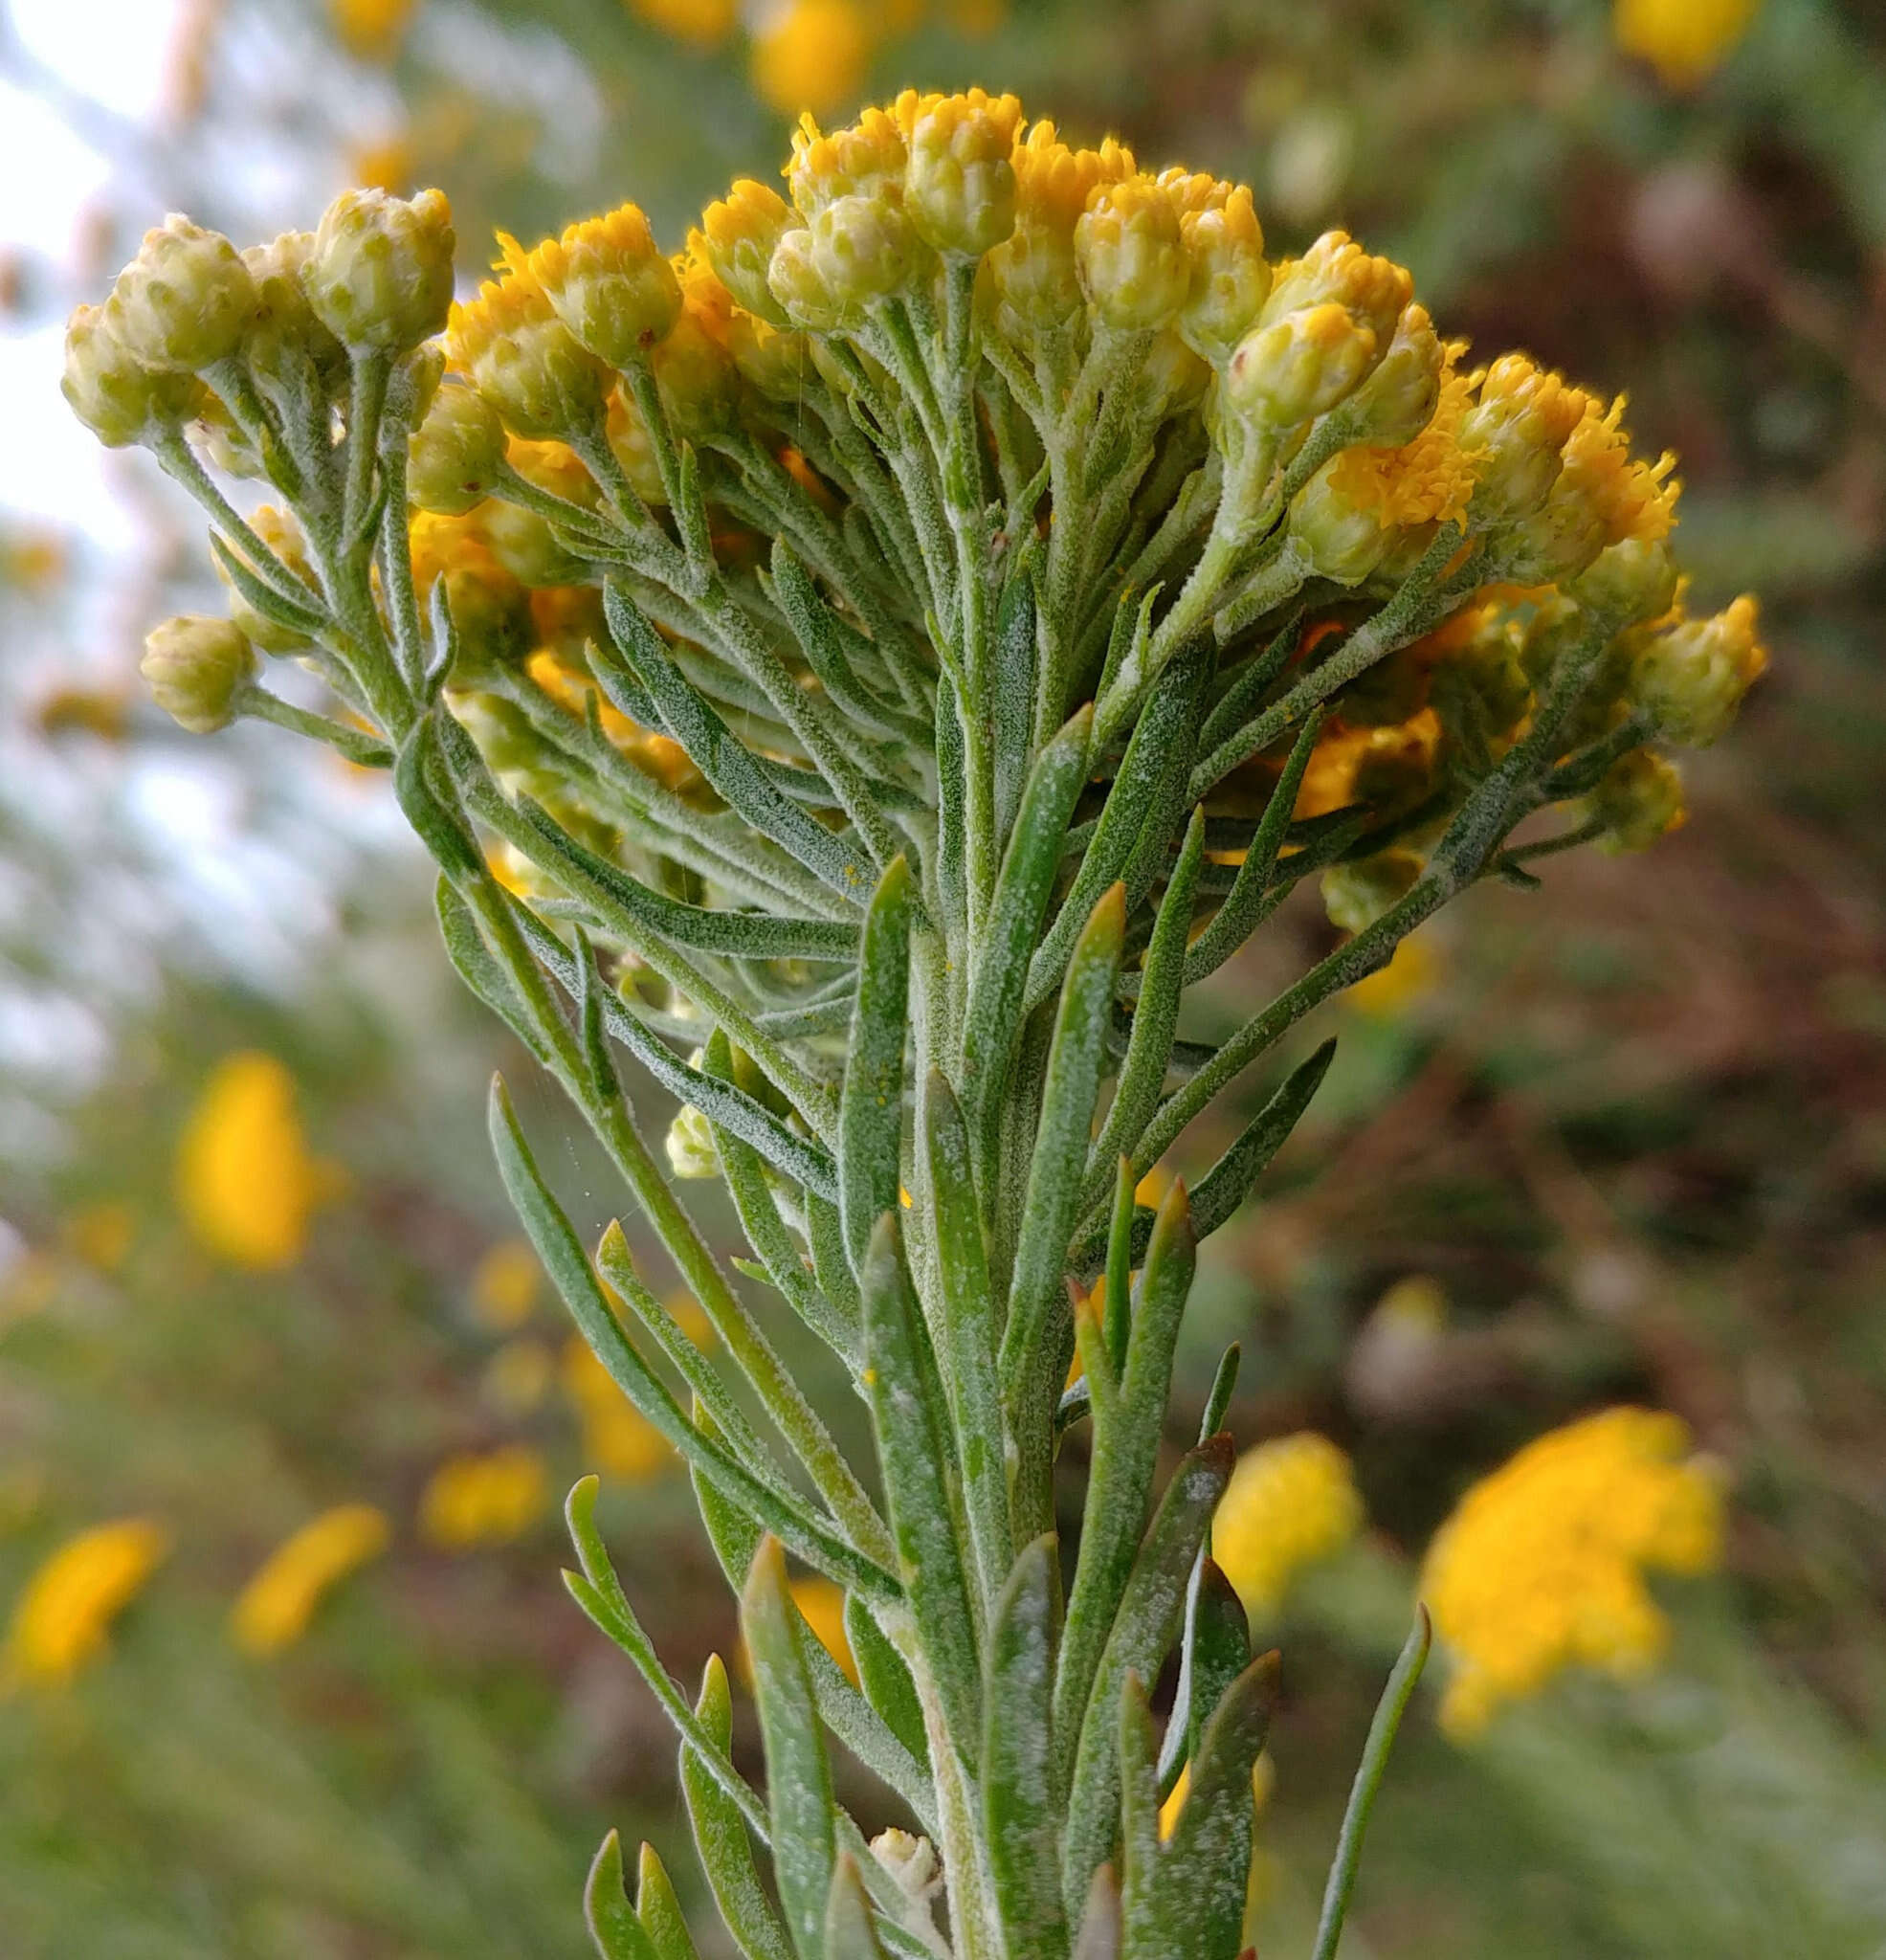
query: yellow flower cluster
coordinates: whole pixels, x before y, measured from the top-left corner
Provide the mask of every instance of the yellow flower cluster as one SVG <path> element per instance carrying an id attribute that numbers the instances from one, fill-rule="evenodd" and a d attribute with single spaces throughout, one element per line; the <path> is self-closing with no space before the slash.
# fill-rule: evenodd
<path id="1" fill-rule="evenodd" d="M 1759 10 L 1760 0 L 1614 0 L 1613 31 L 1620 49 L 1650 63 L 1669 88 L 1693 89 L 1714 73 L 1741 41 Z"/>
<path id="2" fill-rule="evenodd" d="M 1711 1570 L 1720 1560 L 1722 1535 L 1721 1486 L 1711 1465 L 1691 1456 L 1689 1432 L 1675 1415 L 1626 1407 L 1602 1412 L 1542 1437 L 1470 1490 L 1434 1540 L 1424 1565 L 1420 1589 L 1454 1667 L 1441 1710 L 1442 1725 L 1459 1738 L 1479 1732 L 1503 1702 L 1534 1695 L 1561 1669 L 1578 1664 L 1628 1678 L 1652 1666 L 1667 1648 L 1671 1627 L 1644 1584 L 1646 1568 L 1691 1575 Z"/>
<path id="3" fill-rule="evenodd" d="M 581 1336 L 571 1336 L 564 1351 L 562 1373 L 563 1387 L 577 1414 L 581 1427 L 581 1450 L 585 1466 L 633 1484 L 647 1483 L 677 1465 L 674 1450 L 652 1424 L 632 1405 Z"/>
<path id="4" fill-rule="evenodd" d="M 1302 1432 L 1265 1443 L 1240 1458 L 1212 1522 L 1211 1553 L 1253 1615 L 1268 1615 L 1277 1609 L 1296 1576 L 1309 1566 L 1333 1556 L 1351 1542 L 1364 1523 L 1364 1508 L 1347 1456 L 1327 1438 L 1314 1432 Z"/>
<path id="5" fill-rule="evenodd" d="M 447 1459 L 432 1475 L 421 1496 L 418 1525 L 422 1537 L 438 1550 L 456 1551 L 507 1544 L 525 1534 L 543 1514 L 549 1501 L 548 1476 L 541 1457 L 527 1446 L 513 1444 L 483 1453 L 462 1453 Z"/>
<path id="6" fill-rule="evenodd" d="M 297 1114 L 294 1079 L 277 1058 L 257 1051 L 230 1056 L 211 1074 L 181 1137 L 176 1167 L 176 1194 L 183 1217 L 205 1248 L 230 1263 L 254 1270 L 277 1270 L 295 1264 L 304 1249 L 310 1216 L 319 1200 L 334 1187 L 335 1173 L 309 1154 Z"/>
<path id="7" fill-rule="evenodd" d="M 378 1507 L 364 1503 L 348 1503 L 329 1509 L 302 1526 L 272 1552 L 238 1595 L 231 1614 L 231 1635 L 239 1649 L 259 1657 L 273 1654 L 300 1640 L 323 1598 L 347 1575 L 384 1551 L 391 1536 L 388 1519 Z"/>
<path id="8" fill-rule="evenodd" d="M 4 1657 L 0 1657 L 0 1683 L 56 1687 L 66 1683 L 103 1650 L 112 1622 L 136 1597 L 169 1550 L 169 1533 L 150 1519 L 129 1518 L 93 1526 L 63 1545 L 32 1577 L 13 1609 Z"/>

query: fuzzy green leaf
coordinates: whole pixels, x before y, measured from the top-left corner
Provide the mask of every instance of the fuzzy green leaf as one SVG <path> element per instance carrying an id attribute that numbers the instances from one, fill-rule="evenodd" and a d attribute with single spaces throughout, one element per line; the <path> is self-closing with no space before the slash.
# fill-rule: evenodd
<path id="1" fill-rule="evenodd" d="M 871 1906 L 856 1861 L 849 1852 L 839 1854 L 834 1867 L 825 1912 L 822 1960 L 885 1960 L 884 1949 L 875 1930 Z"/>
<path id="2" fill-rule="evenodd" d="M 1037 661 L 1037 624 L 1033 564 L 1038 548 L 1032 531 L 1013 563 L 996 615 L 992 724 L 993 824 L 997 846 L 1005 846 L 1020 805 L 1032 744 Z"/>
<path id="3" fill-rule="evenodd" d="M 948 1447 L 948 1421 L 923 1320 L 905 1265 L 897 1213 L 887 1209 L 874 1228 L 861 1277 L 868 1384 L 876 1445 L 905 1588 L 952 1740 L 965 1760 L 973 1764 L 981 1734 L 981 1671 L 976 1632 L 952 1496 L 954 1459 Z"/>
<path id="4" fill-rule="evenodd" d="M 1123 1947 L 1128 1955 L 1165 1953 L 1170 1949 L 1158 1939 L 1154 1911 L 1161 1860 L 1160 1803 L 1155 1764 L 1156 1737 L 1145 1687 L 1138 1674 L 1129 1670 L 1121 1684 L 1118 1716 L 1118 1750 L 1121 1785 L 1121 1899 Z"/>
<path id="5" fill-rule="evenodd" d="M 1233 1454 L 1231 1438 L 1220 1435 L 1189 1453 L 1175 1471 L 1141 1548 L 1079 1725 L 1077 1746 L 1070 1753 L 1057 1730 L 1055 1758 L 1063 1768 L 1058 1785 L 1068 1793 L 1069 1812 L 1063 1868 L 1063 1897 L 1070 1905 L 1085 1896 L 1094 1870 L 1111 1855 L 1119 1815 L 1118 1711 L 1121 1685 L 1129 1670 L 1154 1680 L 1176 1637 L 1191 1566 L 1230 1477 Z"/>
<path id="6" fill-rule="evenodd" d="M 1009 1950 L 1039 1960 L 1057 1960 L 1067 1952 L 1068 1929 L 1060 1890 L 1061 1835 L 1052 1774 L 1051 1692 L 1058 1601 L 1055 1539 L 1048 1533 L 1031 1544 L 1014 1562 L 992 1614 L 985 1700 L 986 1723 L 983 1750 L 983 1821 L 991 1882 Z"/>
<path id="7" fill-rule="evenodd" d="M 1244 1201 L 1292 1132 L 1320 1087 L 1333 1058 L 1337 1043 L 1332 1036 L 1293 1071 L 1248 1126 L 1215 1163 L 1198 1186 L 1192 1201 L 1194 1228 L 1200 1241 L 1219 1228 Z"/>
<path id="8" fill-rule="evenodd" d="M 822 1960 L 824 1920 L 836 1852 L 831 1775 L 803 1647 L 799 1616 L 788 1591 L 784 1552 L 777 1539 L 767 1534 L 758 1548 L 741 1602 L 741 1626 L 752 1667 L 765 1757 L 775 1877 L 786 1925 L 801 1960 Z"/>
<path id="9" fill-rule="evenodd" d="M 840 1212 L 846 1244 L 854 1271 L 861 1271 L 874 1224 L 882 1213 L 896 1209 L 899 1200 L 905 1046 L 907 1034 L 910 918 L 909 870 L 906 859 L 899 856 L 879 880 L 865 922 L 851 1039 L 839 1107 Z"/>
<path id="10" fill-rule="evenodd" d="M 1226 1692 L 1251 1662 L 1249 1621 L 1241 1600 L 1221 1569 L 1209 1557 L 1201 1557 L 1195 1566 L 1187 1591 L 1179 1676 L 1160 1765 L 1162 1794 L 1169 1793 L 1186 1763 L 1196 1754 L 1202 1727 Z"/>
<path id="11" fill-rule="evenodd" d="M 585 1920 L 601 1960 L 662 1960 L 627 1898 L 621 1844 L 617 1830 L 609 1830 L 592 1862 L 584 1890 Z"/>
<path id="12" fill-rule="evenodd" d="M 724 1927 L 746 1960 L 791 1960 L 792 1950 L 758 1872 L 747 1829 L 740 1812 L 695 1750 L 684 1744 L 680 1755 L 681 1780 L 696 1846 Z M 725 1668 L 717 1655 L 709 1657 L 694 1714 L 721 1754 L 731 1747 L 731 1701 Z"/>
<path id="13" fill-rule="evenodd" d="M 643 1842 L 639 1849 L 636 1899 L 636 1914 L 655 1950 L 655 1960 L 699 1960 L 679 1902 L 659 1858 L 650 1843 Z"/>
<path id="14" fill-rule="evenodd" d="M 846 1595 L 844 1620 L 847 1641 L 858 1671 L 860 1685 L 867 1703 L 927 1775 L 928 1748 L 921 1707 L 908 1665 L 878 1626 L 867 1606 L 854 1595 Z"/>

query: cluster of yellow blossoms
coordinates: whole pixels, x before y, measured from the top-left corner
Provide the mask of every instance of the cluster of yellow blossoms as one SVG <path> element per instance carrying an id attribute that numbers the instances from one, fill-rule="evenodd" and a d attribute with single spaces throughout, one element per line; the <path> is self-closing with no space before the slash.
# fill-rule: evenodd
<path id="1" fill-rule="evenodd" d="M 1720 1560 L 1722 1531 L 1721 1481 L 1709 1462 L 1692 1457 L 1688 1430 L 1675 1415 L 1626 1407 L 1606 1411 L 1542 1437 L 1471 1490 L 1429 1549 L 1420 1586 L 1454 1668 L 1442 1706 L 1441 1723 L 1457 1737 L 1477 1733 L 1503 1702 L 1533 1696 L 1561 1669 L 1578 1664 L 1624 1677 L 1646 1671 L 1666 1650 L 1670 1625 L 1644 1583 L 1647 1568 L 1686 1575 L 1710 1570 Z"/>
<path id="2" fill-rule="evenodd" d="M 1212 1523 L 1211 1553 L 1254 1619 L 1274 1615 L 1299 1571 L 1341 1551 L 1353 1540 L 1364 1521 L 1364 1507 L 1348 1458 L 1337 1445 L 1316 1432 L 1302 1432 L 1267 1442 L 1241 1456 Z"/>

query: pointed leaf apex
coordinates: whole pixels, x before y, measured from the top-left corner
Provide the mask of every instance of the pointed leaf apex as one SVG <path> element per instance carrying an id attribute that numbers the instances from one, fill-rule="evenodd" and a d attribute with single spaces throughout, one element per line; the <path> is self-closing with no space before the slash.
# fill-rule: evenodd
<path id="1" fill-rule="evenodd" d="M 573 1537 L 587 1536 L 593 1528 L 593 1512 L 600 1486 L 600 1477 L 593 1472 L 578 1479 L 567 1493 L 565 1509 L 566 1524 Z"/>

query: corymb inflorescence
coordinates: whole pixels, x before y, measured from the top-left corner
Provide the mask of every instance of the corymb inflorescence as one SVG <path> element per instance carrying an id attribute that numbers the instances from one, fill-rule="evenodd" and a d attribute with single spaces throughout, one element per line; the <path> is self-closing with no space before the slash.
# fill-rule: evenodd
<path id="1" fill-rule="evenodd" d="M 1141 1188 L 1200 1115 L 1452 897 L 1585 843 L 1636 851 L 1682 819 L 1675 746 L 1714 742 L 1764 665 L 1751 599 L 1692 618 L 1674 559 L 1675 459 L 1636 454 L 1615 400 L 1512 353 L 1469 349 L 1422 305 L 1409 272 L 1339 232 L 1276 256 L 1248 188 L 1068 142 L 1008 95 L 901 95 L 839 130 L 803 123 L 778 187 L 743 178 L 671 255 L 631 203 L 529 247 L 502 237 L 491 278 L 455 298 L 445 199 L 349 192 L 317 225 L 247 251 L 173 216 L 68 334 L 66 395 L 104 443 L 145 445 L 208 510 L 231 616 L 160 625 L 144 664 L 158 703 L 191 730 L 265 718 L 384 768 L 440 869 L 439 919 L 456 969 L 567 1092 L 716 1337 L 711 1357 L 680 1331 L 615 1227 L 590 1258 L 543 1179 L 500 1083 L 493 1143 L 529 1236 L 608 1377 L 694 1473 L 705 1528 L 737 1593 L 767 1760 L 764 1797 L 728 1757 L 730 1681 L 716 1659 L 692 1704 L 663 1671 L 607 1560 L 587 1483 L 571 1496 L 578 1601 L 641 1669 L 679 1730 L 681 1774 L 712 1891 L 746 1954 L 1231 1957 L 1243 1949 L 1253 1773 L 1276 1687 L 1274 1657 L 1253 1657 L 1247 1605 L 1355 1527 L 1346 1463 L 1315 1438 L 1235 1485 L 1236 1585 L 1209 1556 L 1212 1516 L 1232 1477 L 1231 1350 L 1200 1427 L 1170 1420 L 1172 1358 L 1199 1244 L 1248 1197 L 1322 1080 L 1330 1048 L 1292 1055 L 1256 1116 L 1201 1176 Z M 1308 879 L 1347 938 L 1219 1040 L 1193 1039 L 1186 1001 Z M 591 1927 L 607 1960 L 692 1951 L 653 1853 L 630 1905 L 613 1836 L 590 1882 Z M 1427 1647 L 1424 1616 L 1390 1684 L 1331 1885 L 1319 1953 L 1334 1951 L 1367 1803 Z M 871 1414 L 877 1463 L 861 1476 L 794 1373 L 807 1342 L 828 1348 Z M 827 1732 L 876 1775 L 905 1821 L 870 1845 L 832 1793 Z M 1312 1476 L 1327 1514 L 1308 1539 L 1245 1500 L 1279 1463 Z M 736 1266 L 710 1247 L 680 1194 L 701 1179 L 725 1186 L 744 1247 Z M 670 1101 L 652 1134 L 631 1110 L 622 1058 Z M 804 1621 L 810 1597 L 842 1617 L 849 1674 Z M 1180 1699 L 1159 1733 L 1147 1693 L 1176 1652 Z M 1086 1427 L 1085 1481 L 1060 1460 L 1063 1438 Z"/>

